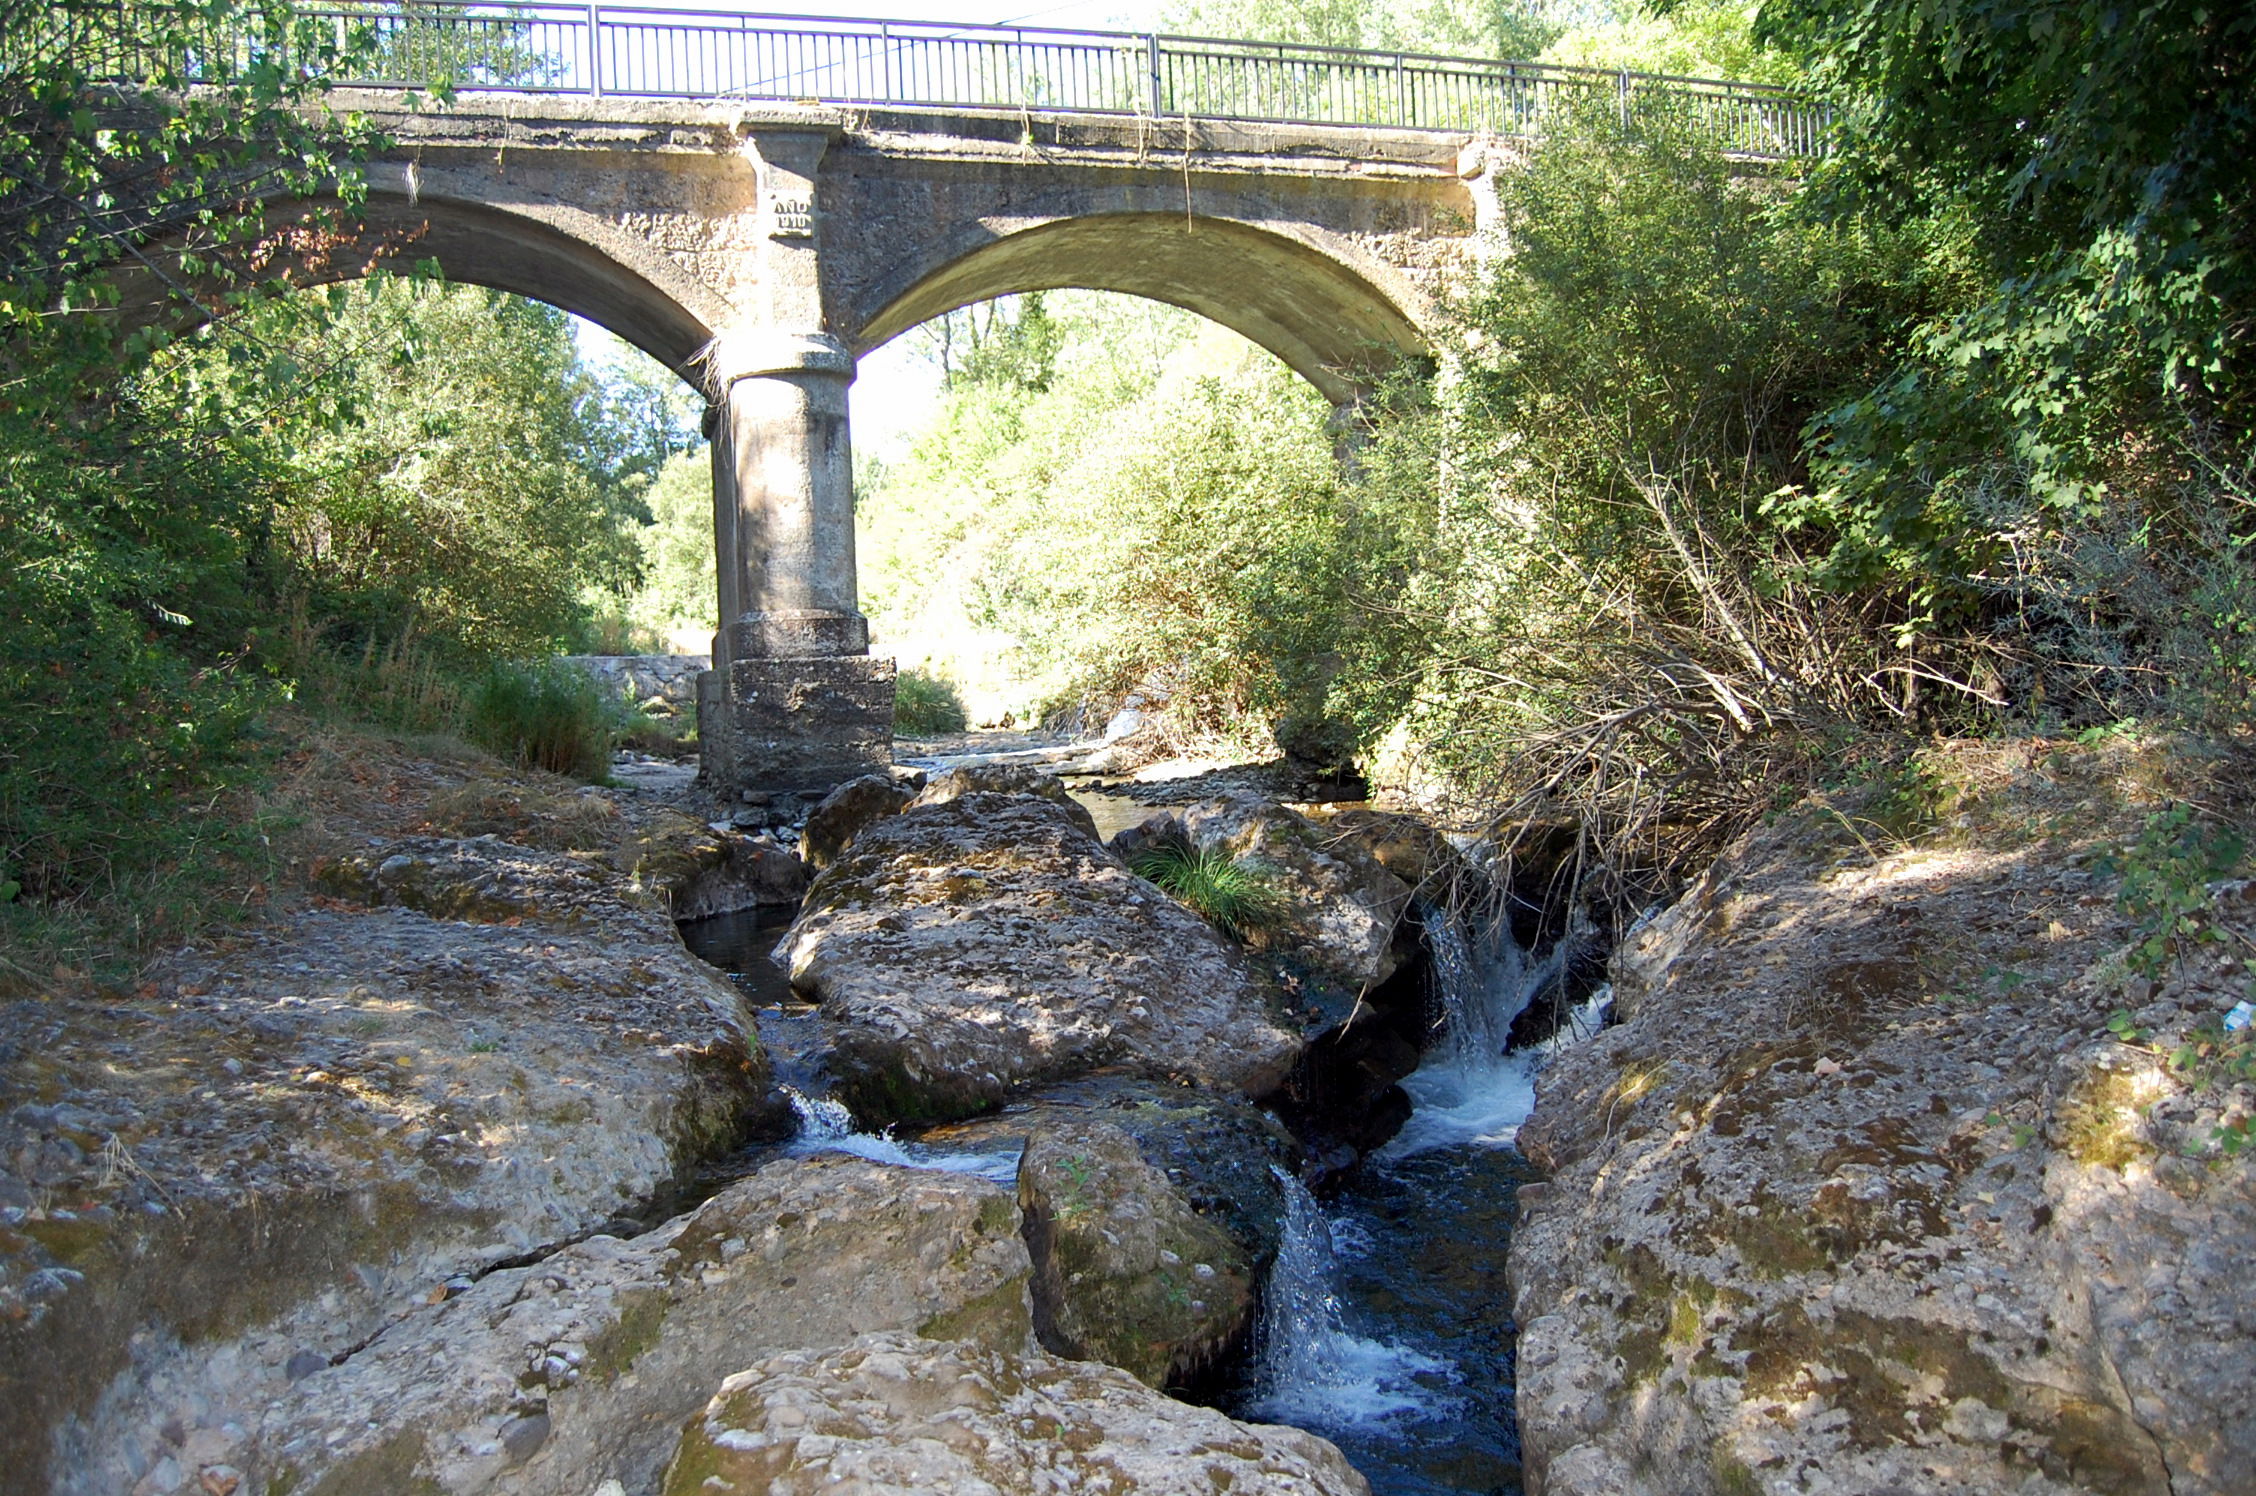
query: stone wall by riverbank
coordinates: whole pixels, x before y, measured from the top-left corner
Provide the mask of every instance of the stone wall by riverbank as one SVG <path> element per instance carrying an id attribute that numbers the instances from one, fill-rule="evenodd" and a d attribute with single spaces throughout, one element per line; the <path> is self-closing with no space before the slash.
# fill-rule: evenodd
<path id="1" fill-rule="evenodd" d="M 711 668 L 708 655 L 584 655 L 563 657 L 567 663 L 587 672 L 614 696 L 653 715 L 695 721 L 698 676 Z"/>

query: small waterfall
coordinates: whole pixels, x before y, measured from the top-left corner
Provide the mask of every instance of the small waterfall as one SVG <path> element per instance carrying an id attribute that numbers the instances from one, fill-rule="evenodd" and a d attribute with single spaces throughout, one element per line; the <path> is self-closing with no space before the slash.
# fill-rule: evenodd
<path id="1" fill-rule="evenodd" d="M 831 1152 L 845 1153 L 881 1163 L 913 1168 L 974 1174 L 1010 1188 L 1016 1187 L 1020 1149 L 986 1152 L 940 1149 L 901 1141 L 886 1133 L 871 1133 L 858 1129 L 848 1108 L 834 1099 L 811 1097 L 788 1085 L 783 1090 L 801 1124 L 787 1151 L 802 1156 Z"/>
<path id="2" fill-rule="evenodd" d="M 1450 1145 L 1510 1146 L 1533 1106 L 1535 1076 L 1559 1049 L 1595 1031 L 1607 994 L 1603 989 L 1568 1015 L 1553 1039 L 1523 1050 L 1506 1050 L 1513 1021 L 1540 995 L 1560 982 L 1571 941 L 1562 939 L 1539 961 L 1518 945 L 1505 921 L 1496 921 L 1471 940 L 1447 911 L 1428 909 L 1425 929 L 1447 1033 L 1416 1072 L 1403 1082 L 1415 1105 L 1410 1122 L 1377 1156 L 1384 1161 Z"/>
<path id="3" fill-rule="evenodd" d="M 1258 1416 L 1303 1426 L 1363 1425 L 1411 1413 L 1432 1416 L 1454 1401 L 1420 1380 L 1447 1377 L 1447 1364 L 1405 1348 L 1357 1336 L 1347 1330 L 1335 1278 L 1335 1255 L 1328 1219 L 1299 1178 L 1272 1168 L 1285 1194 L 1287 1209 L 1279 1251 L 1268 1278 L 1263 1316 L 1257 1333 L 1258 1361 L 1255 1396 L 1248 1409 Z"/>
<path id="4" fill-rule="evenodd" d="M 856 1130 L 850 1111 L 841 1103 L 833 1099 L 811 1097 L 793 1087 L 785 1086 L 784 1091 L 799 1122 L 798 1140 L 808 1143 L 842 1140 L 855 1135 Z"/>

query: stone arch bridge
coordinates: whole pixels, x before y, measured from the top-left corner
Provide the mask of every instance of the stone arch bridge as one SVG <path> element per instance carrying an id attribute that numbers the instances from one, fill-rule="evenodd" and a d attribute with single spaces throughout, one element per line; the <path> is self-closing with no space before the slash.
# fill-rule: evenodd
<path id="1" fill-rule="evenodd" d="M 872 659 L 857 602 L 847 390 L 860 355 L 931 316 L 998 295 L 1071 286 L 1134 293 L 1200 312 L 1272 351 L 1346 411 L 1398 360 L 1424 355 L 1437 292 L 1475 251 L 1485 157 L 1464 138 L 1409 131 L 972 111 L 933 113 L 613 100 L 476 98 L 445 113 L 384 119 L 396 146 L 369 168 L 362 241 L 386 246 L 393 263 L 435 261 L 449 279 L 532 296 L 601 324 L 696 382 L 710 396 L 721 626 L 700 708 L 709 775 L 718 784 L 815 791 L 890 761 L 891 662 Z"/>
<path id="2" fill-rule="evenodd" d="M 399 93 L 340 89 L 334 102 L 374 116 L 394 143 L 370 165 L 358 240 L 401 264 L 434 260 L 450 279 L 524 294 L 589 318 L 660 359 L 709 395 L 720 627 L 699 703 L 707 772 L 717 786 L 817 791 L 890 761 L 893 666 L 872 658 L 857 598 L 847 392 L 858 356 L 927 318 L 994 296 L 1070 286 L 1138 294 L 1199 312 L 1274 352 L 1347 414 L 1396 363 L 1425 356 L 1443 288 L 1481 253 L 1493 172 L 1558 109 L 1659 99 L 1747 156 L 1792 157 L 1816 141 L 1811 111 L 1768 89 L 1511 63 L 1138 35 L 622 10 L 595 5 L 432 0 L 381 23 L 390 62 L 444 52 L 466 88 L 447 111 L 401 109 Z M 332 255 L 313 280 L 359 273 Z M 274 204 L 278 226 L 320 204 Z M 364 8 L 338 12 L 338 25 L 370 25 Z"/>

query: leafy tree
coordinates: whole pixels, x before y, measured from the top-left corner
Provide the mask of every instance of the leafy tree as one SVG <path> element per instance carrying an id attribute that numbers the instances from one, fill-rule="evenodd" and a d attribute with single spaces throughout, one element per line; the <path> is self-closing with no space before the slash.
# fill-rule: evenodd
<path id="1" fill-rule="evenodd" d="M 255 589 L 252 565 L 273 476 L 217 436 L 147 399 L 145 358 L 173 327 L 199 323 L 240 300 L 265 227 L 256 205 L 263 194 L 332 189 L 351 199 L 368 130 L 323 108 L 321 79 L 351 66 L 367 39 L 266 0 L 217 0 L 197 5 L 85 0 L 0 0 L 0 634 L 0 721 L 0 897 L 48 904 L 140 886 L 187 850 L 226 840 L 208 812 L 236 775 L 257 687 L 239 665 Z"/>
<path id="2" fill-rule="evenodd" d="M 1759 34 L 1806 59 L 1810 79 L 1840 113 L 1835 154 L 1814 183 L 1813 202 L 1837 215 L 1876 211 L 1965 248 L 1979 273 L 1972 295 L 1926 323 L 1906 358 L 1884 379 L 1828 414 L 1816 429 L 1824 460 L 1815 491 L 1794 501 L 1798 517 L 1833 526 L 1838 537 L 1825 575 L 1842 586 L 1887 573 L 1932 575 L 1930 613 L 1963 616 L 2002 528 L 1974 517 L 2028 499 L 2047 523 L 2090 523 L 2126 478 L 2120 457 L 2187 416 L 2235 446 L 2251 436 L 2252 207 L 2256 182 L 2256 11 L 2199 0 L 2155 0 L 2129 8 L 2096 0 L 2010 0 L 2001 4 L 1881 0 L 1846 8 L 1819 0 L 1767 0 Z"/>

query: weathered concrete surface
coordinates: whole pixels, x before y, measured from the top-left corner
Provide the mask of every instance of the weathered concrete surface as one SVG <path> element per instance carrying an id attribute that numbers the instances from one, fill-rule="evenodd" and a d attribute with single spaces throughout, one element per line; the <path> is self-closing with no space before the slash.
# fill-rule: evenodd
<path id="1" fill-rule="evenodd" d="M 601 1235 L 522 1267 L 505 1268 L 408 1313 L 333 1366 L 291 1374 L 273 1333 L 204 1349 L 193 1371 L 151 1389 L 178 1437 L 144 1431 L 154 1461 L 140 1474 L 101 1449 L 58 1488 L 68 1492 L 203 1496 L 231 1473 L 244 1491 L 306 1490 L 386 1496 L 416 1491 L 446 1496 L 589 1496 L 609 1480 L 634 1493 L 651 1491 L 684 1423 L 706 1403 L 728 1366 L 779 1351 L 839 1345 L 872 1330 L 917 1331 L 1013 1354 L 1032 1349 L 1027 1260 L 1014 1201 L 986 1181 L 836 1157 L 776 1162 L 662 1228 L 628 1241 Z"/>
<path id="2" fill-rule="evenodd" d="M 2127 969 L 2115 880 L 2092 870 L 2093 846 L 2135 836 L 2144 814 L 2166 796 L 2219 802 L 2204 768 L 2159 747 L 2006 743 L 1937 750 L 1928 767 L 1945 815 L 1925 829 L 1888 827 L 1886 806 L 1806 806 L 1744 841 L 1616 960 L 1621 1026 L 1565 1053 L 1547 1073 L 1520 1144 L 1553 1178 L 1527 1190 L 1511 1256 L 1526 1467 L 1541 1496 L 1836 1493 L 2217 1496 L 2256 1489 L 2256 1302 L 2246 1272 L 2256 1253 L 2256 1163 L 2220 1152 L 2213 1129 L 2256 1110 L 2256 1084 L 2220 1065 L 2171 1070 L 2166 1055 L 2243 995 L 2256 907 L 2242 884 L 2217 890 L 2202 918 L 2215 943 L 2184 940 L 2158 981 Z M 2154 1037 L 2128 1045 L 2106 1031 L 2117 1008 Z"/>
<path id="3" fill-rule="evenodd" d="M 795 987 L 819 1002 L 837 1092 L 865 1125 L 965 1116 L 997 1105 L 1016 1089 L 1121 1064 L 1160 1078 L 1180 1077 L 1239 1096 L 1261 1094 L 1280 1083 L 1300 1045 L 1272 1013 L 1273 996 L 1229 942 L 1127 870 L 1073 815 L 1044 797 L 974 792 L 876 820 L 811 885 L 801 915 L 781 945 Z"/>
<path id="4" fill-rule="evenodd" d="M 1114 1368 L 1038 1354 L 1012 1355 L 976 1345 L 889 1334 L 866 1336 L 841 1349 L 780 1355 L 730 1377 L 686 1435 L 667 1474 L 664 1496 L 707 1496 L 715 1491 L 800 1496 L 840 1490 L 879 1496 L 956 1492 L 1019 1496 L 1083 1490 L 1137 1496 L 1368 1496 L 1368 1485 L 1329 1442 L 1296 1429 L 1240 1423 L 1218 1412 L 1170 1400 Z"/>

